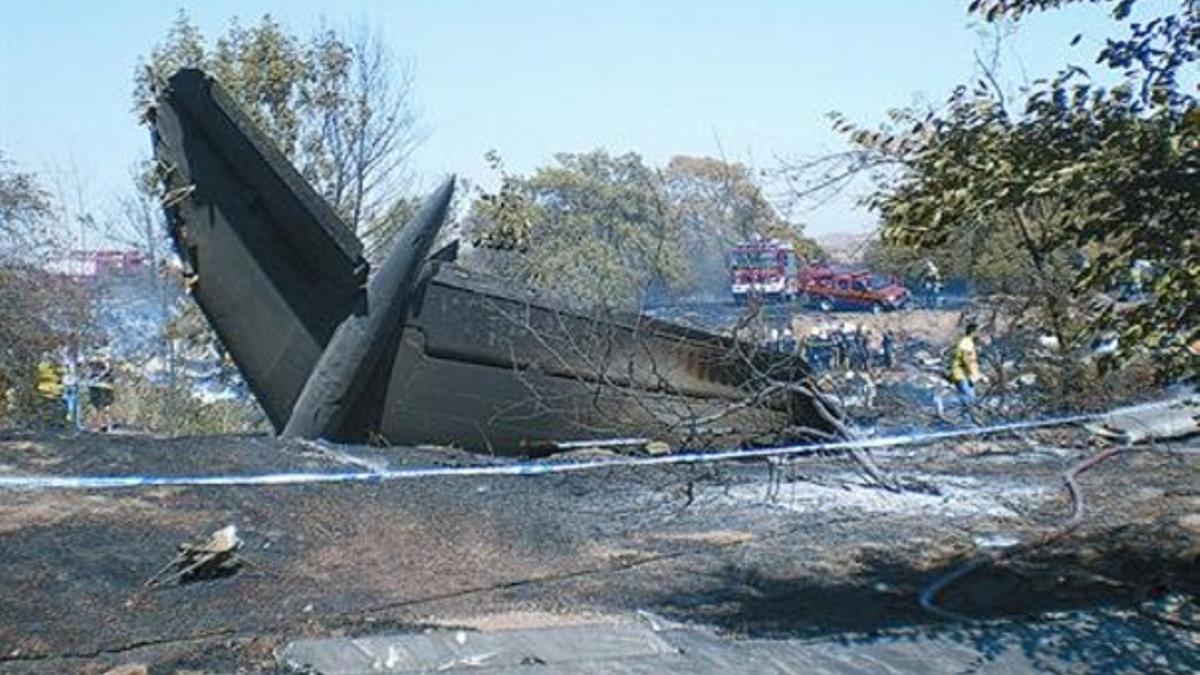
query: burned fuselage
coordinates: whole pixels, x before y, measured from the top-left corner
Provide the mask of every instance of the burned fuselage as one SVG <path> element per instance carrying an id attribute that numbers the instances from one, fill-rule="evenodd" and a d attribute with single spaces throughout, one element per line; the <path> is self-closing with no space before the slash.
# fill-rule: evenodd
<path id="1" fill-rule="evenodd" d="M 463 268 L 429 251 L 445 217 L 454 183 L 449 179 L 397 235 L 385 259 L 372 271 L 364 258 L 362 244 L 213 79 L 196 70 L 180 70 L 166 84 L 150 117 L 170 230 L 187 267 L 188 287 L 276 429 L 286 436 L 352 441 L 381 437 L 395 444 L 437 443 L 502 453 L 530 452 L 562 440 L 629 436 L 663 438 L 690 444 L 755 438 L 774 429 L 798 426 L 828 428 L 808 398 L 785 385 L 805 375 L 797 359 L 759 351 L 737 340 L 632 315 L 619 316 L 571 311 Z"/>

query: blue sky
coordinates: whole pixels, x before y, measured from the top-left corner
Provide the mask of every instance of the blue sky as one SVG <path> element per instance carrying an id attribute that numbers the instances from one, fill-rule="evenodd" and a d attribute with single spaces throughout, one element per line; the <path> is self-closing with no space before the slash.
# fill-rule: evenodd
<path id="1" fill-rule="evenodd" d="M 131 162 L 148 152 L 148 138 L 131 113 L 131 80 L 138 60 L 158 43 L 182 5 L 208 37 L 220 33 L 235 14 L 246 24 L 269 12 L 293 32 L 307 33 L 322 21 L 341 26 L 367 22 L 414 68 L 416 102 L 427 137 L 413 159 L 420 185 L 428 186 L 450 171 L 490 185 L 495 179 L 481 158 L 488 149 L 497 149 L 511 170 L 526 171 L 551 161 L 553 153 L 604 148 L 613 152 L 636 151 L 658 164 L 677 154 L 722 156 L 770 170 L 782 158 L 815 155 L 843 147 L 824 116 L 835 109 L 864 124 L 882 120 L 888 109 L 922 99 L 941 100 L 952 87 L 977 73 L 972 54 L 981 41 L 962 0 L 568 2 L 563 0 L 498 2 L 386 0 L 350 2 L 218 0 L 181 5 L 160 1 L 90 2 L 0 0 L 0 149 L 23 169 L 45 173 L 48 183 L 67 183 L 95 211 L 110 209 L 127 185 Z M 1114 30 L 1101 7 L 1083 5 L 1031 18 L 1007 42 L 1004 72 L 1009 83 L 1049 74 L 1067 62 L 1089 65 L 1104 35 Z M 846 198 L 797 216 L 815 233 L 866 229 L 874 219 Z M 1086 38 L 1075 48 L 1067 43 L 1080 31 Z"/>

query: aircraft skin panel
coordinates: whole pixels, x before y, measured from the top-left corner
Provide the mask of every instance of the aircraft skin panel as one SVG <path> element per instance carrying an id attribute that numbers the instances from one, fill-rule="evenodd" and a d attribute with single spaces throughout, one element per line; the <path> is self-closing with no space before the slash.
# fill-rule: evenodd
<path id="1" fill-rule="evenodd" d="M 505 454 L 548 447 L 552 442 L 591 437 L 613 437 L 634 428 L 639 420 L 629 414 L 627 403 L 615 389 L 598 397 L 596 388 L 576 380 L 434 357 L 425 353 L 423 335 L 409 327 L 403 337 L 395 359 L 381 432 L 388 442 L 399 444 L 433 443 L 459 446 L 475 451 Z"/>
<path id="2" fill-rule="evenodd" d="M 700 418 L 728 408 L 732 397 L 720 395 L 696 396 L 680 391 L 651 390 L 598 381 L 582 368 L 573 374 L 510 360 L 511 351 L 497 344 L 493 353 L 466 360 L 447 355 L 432 339 L 445 334 L 439 329 L 456 325 L 459 332 L 484 342 L 488 341 L 478 327 L 487 323 L 486 317 L 432 312 L 429 300 L 454 302 L 455 295 L 472 293 L 465 289 L 431 284 L 427 289 L 419 317 L 410 316 L 392 363 L 380 431 L 387 442 L 399 444 L 442 443 L 477 451 L 504 454 L 539 451 L 559 441 L 644 435 L 674 442 L 704 443 L 703 439 L 686 431 L 685 420 Z M 721 426 L 751 430 L 785 420 L 784 410 L 752 409 L 721 418 Z M 713 442 L 727 441 L 738 434 L 725 434 L 708 439 Z M 545 307 L 531 306 L 531 312 L 548 312 Z"/>

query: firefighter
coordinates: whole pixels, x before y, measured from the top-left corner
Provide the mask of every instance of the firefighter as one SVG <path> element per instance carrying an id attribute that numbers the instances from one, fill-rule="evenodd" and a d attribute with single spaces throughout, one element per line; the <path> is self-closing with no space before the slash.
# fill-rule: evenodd
<path id="1" fill-rule="evenodd" d="M 921 276 L 921 284 L 927 307 L 932 308 L 937 307 L 940 303 L 940 295 L 942 288 L 942 279 L 940 270 L 932 260 L 926 260 L 924 269 Z"/>
<path id="2" fill-rule="evenodd" d="M 890 368 L 895 367 L 895 336 L 892 330 L 886 330 L 882 337 L 882 347 L 883 363 L 885 367 Z"/>
<path id="3" fill-rule="evenodd" d="M 111 415 L 108 409 L 114 401 L 115 392 L 112 380 L 112 368 L 109 359 L 103 355 L 88 362 L 88 379 L 87 384 L 88 402 L 92 410 L 95 423 L 100 430 L 108 430 L 111 425 Z"/>
<path id="4" fill-rule="evenodd" d="M 978 355 L 975 342 L 975 336 L 978 330 L 978 324 L 974 321 L 969 321 L 966 326 L 963 337 L 957 343 L 953 351 L 950 367 L 949 380 L 955 387 L 963 403 L 969 406 L 975 402 L 975 384 L 982 379 L 978 364 Z"/>
<path id="5" fill-rule="evenodd" d="M 788 354 L 794 354 L 797 350 L 797 341 L 795 336 L 790 327 L 785 326 L 782 332 L 781 339 L 779 345 L 780 350 Z"/>
<path id="6" fill-rule="evenodd" d="M 803 340 L 802 357 L 815 371 L 827 371 L 831 368 L 832 344 L 822 327 L 814 326 L 808 336 Z"/>
<path id="7" fill-rule="evenodd" d="M 830 368 L 840 370 L 845 368 L 846 342 L 843 332 L 838 327 L 831 330 L 831 345 Z"/>
<path id="8" fill-rule="evenodd" d="M 855 331 L 850 337 L 850 360 L 851 368 L 858 370 L 866 370 L 869 366 L 870 350 L 868 337 L 865 328 L 862 324 L 857 324 Z"/>
<path id="9" fill-rule="evenodd" d="M 835 357 L 836 367 L 840 370 L 846 370 L 854 367 L 855 349 L 855 327 L 848 322 L 843 322 L 839 330 L 835 331 Z"/>

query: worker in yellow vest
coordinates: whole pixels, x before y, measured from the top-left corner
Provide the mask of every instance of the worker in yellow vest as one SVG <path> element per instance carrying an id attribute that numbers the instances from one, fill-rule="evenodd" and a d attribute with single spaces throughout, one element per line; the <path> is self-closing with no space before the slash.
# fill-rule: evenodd
<path id="1" fill-rule="evenodd" d="M 37 367 L 36 391 L 39 402 L 38 406 L 40 422 L 57 427 L 62 426 L 65 421 L 65 417 L 63 409 L 64 379 L 64 370 L 62 366 L 47 357 L 43 357 Z"/>
<path id="2" fill-rule="evenodd" d="M 61 400 L 63 392 L 63 367 L 44 358 L 38 365 L 37 392 L 40 398 L 57 401 Z"/>
<path id="3" fill-rule="evenodd" d="M 974 403 L 975 397 L 975 384 L 982 379 L 978 363 L 978 355 L 975 340 L 975 335 L 978 330 L 978 324 L 971 320 L 967 325 L 963 336 L 956 345 L 952 356 L 949 379 L 956 389 L 963 402 L 968 405 Z"/>

